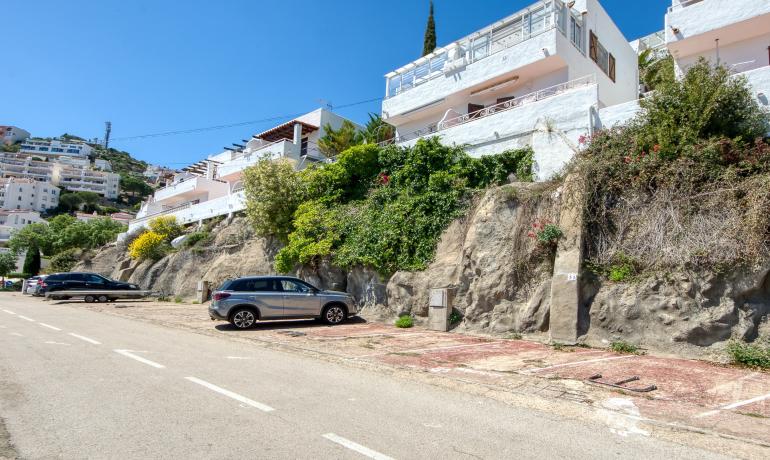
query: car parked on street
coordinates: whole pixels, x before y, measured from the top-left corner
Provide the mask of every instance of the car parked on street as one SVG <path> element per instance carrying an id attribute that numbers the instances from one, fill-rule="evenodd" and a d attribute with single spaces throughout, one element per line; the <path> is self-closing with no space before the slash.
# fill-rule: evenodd
<path id="1" fill-rule="evenodd" d="M 34 296 L 38 296 L 42 285 L 43 280 L 48 276 L 46 275 L 41 275 L 37 276 L 34 276 L 28 279 L 27 281 L 25 294 L 33 295 Z"/>
<path id="2" fill-rule="evenodd" d="M 124 282 L 115 281 L 94 273 L 82 272 L 68 272 L 48 275 L 41 284 L 39 294 L 44 295 L 48 293 L 71 290 L 84 291 L 82 290 L 105 291 L 141 290 L 138 285 Z M 61 292 L 63 293 L 56 298 L 67 299 L 66 292 Z"/>
<path id="3" fill-rule="evenodd" d="M 321 290 L 298 278 L 285 276 L 256 276 L 229 280 L 213 293 L 209 314 L 212 320 L 228 321 L 238 329 L 247 329 L 253 327 L 257 321 L 266 320 L 315 318 L 331 325 L 335 325 L 358 313 L 355 300 L 351 294 L 335 291 Z"/>

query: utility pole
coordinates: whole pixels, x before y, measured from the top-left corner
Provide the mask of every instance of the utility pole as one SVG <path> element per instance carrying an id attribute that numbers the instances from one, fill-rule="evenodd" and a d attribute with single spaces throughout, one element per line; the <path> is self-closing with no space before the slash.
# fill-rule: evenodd
<path id="1" fill-rule="evenodd" d="M 104 148 L 107 149 L 109 148 L 109 143 L 111 131 L 111 123 L 112 122 L 109 121 L 105 122 L 105 129 L 104 144 Z"/>

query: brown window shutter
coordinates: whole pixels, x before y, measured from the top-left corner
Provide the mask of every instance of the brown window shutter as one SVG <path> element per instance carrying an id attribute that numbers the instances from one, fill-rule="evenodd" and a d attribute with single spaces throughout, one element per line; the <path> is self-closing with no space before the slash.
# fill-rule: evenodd
<path id="1" fill-rule="evenodd" d="M 612 81 L 615 82 L 616 78 L 616 62 L 614 56 L 611 54 L 609 54 L 609 63 L 608 68 L 609 72 L 609 76 Z"/>
<path id="2" fill-rule="evenodd" d="M 480 114 L 474 112 L 478 112 L 486 107 L 483 105 L 469 103 L 468 106 L 468 114 L 472 116 L 469 117 L 472 119 L 478 118 Z"/>
<path id="3" fill-rule="evenodd" d="M 590 40 L 589 43 L 589 57 L 596 62 L 598 62 L 598 57 L 597 36 L 591 30 L 589 33 Z"/>

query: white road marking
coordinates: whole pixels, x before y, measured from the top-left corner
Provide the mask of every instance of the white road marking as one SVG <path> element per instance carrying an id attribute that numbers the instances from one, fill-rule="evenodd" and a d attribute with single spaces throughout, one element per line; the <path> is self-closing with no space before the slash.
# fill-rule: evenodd
<path id="1" fill-rule="evenodd" d="M 628 359 L 636 357 L 636 355 L 628 355 L 626 356 L 617 356 L 605 358 L 600 358 L 573 362 L 561 364 L 540 368 L 527 370 L 522 372 L 524 374 L 530 374 L 552 369 L 578 365 L 598 362 L 623 359 Z"/>
<path id="2" fill-rule="evenodd" d="M 246 360 L 255 359 L 250 357 L 231 356 L 227 356 L 226 359 L 235 360 Z"/>
<path id="3" fill-rule="evenodd" d="M 329 433 L 322 435 L 324 438 L 356 452 L 369 458 L 379 460 L 393 460 L 392 458 L 349 440 L 332 433 Z"/>
<path id="4" fill-rule="evenodd" d="M 3 309 L 3 311 L 9 314 L 13 315 L 17 314 L 15 312 L 5 309 Z"/>
<path id="5" fill-rule="evenodd" d="M 20 315 L 18 315 L 18 317 L 24 320 L 32 322 L 35 322 L 35 320 L 26 316 Z"/>
<path id="6" fill-rule="evenodd" d="M 101 345 L 101 343 L 93 339 L 83 336 L 73 333 L 69 333 L 70 336 L 74 337 L 92 344 L 97 345 Z"/>
<path id="7" fill-rule="evenodd" d="M 16 332 L 12 332 L 8 334 L 10 335 L 20 337 L 25 337 L 21 334 Z"/>
<path id="8" fill-rule="evenodd" d="M 200 379 L 190 376 L 192 377 L 185 377 L 185 379 L 194 383 L 198 384 L 211 390 L 253 407 L 254 407 L 265 412 L 270 412 L 276 410 L 271 407 L 222 388 Z"/>
<path id="9" fill-rule="evenodd" d="M 37 323 L 44 327 L 57 331 L 61 331 L 61 329 L 60 328 L 44 323 L 41 322 Z"/>
<path id="10" fill-rule="evenodd" d="M 69 343 L 65 343 L 52 341 L 46 341 L 45 344 L 62 345 L 68 346 L 70 345 Z"/>
<path id="11" fill-rule="evenodd" d="M 135 360 L 150 366 L 161 369 L 166 367 L 163 365 L 146 359 L 133 353 L 132 354 L 132 350 L 115 349 L 114 351 L 117 353 Z"/>
<path id="12" fill-rule="evenodd" d="M 724 410 L 730 410 L 747 405 L 754 403 L 759 402 L 770 399 L 770 393 L 745 400 L 732 403 L 722 406 L 715 410 L 709 411 L 696 415 L 696 418 L 700 418 L 715 415 Z"/>

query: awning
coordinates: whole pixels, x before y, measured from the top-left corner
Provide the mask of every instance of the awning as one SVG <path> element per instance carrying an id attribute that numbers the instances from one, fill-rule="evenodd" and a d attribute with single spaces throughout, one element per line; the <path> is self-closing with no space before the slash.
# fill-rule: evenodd
<path id="1" fill-rule="evenodd" d="M 262 139 L 268 142 L 274 142 L 283 139 L 293 140 L 294 132 L 294 125 L 298 124 L 302 124 L 302 137 L 319 129 L 319 127 L 295 120 L 292 120 L 263 132 L 253 136 L 253 138 Z"/>

